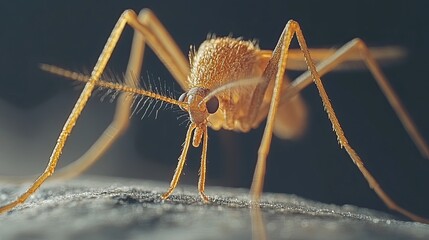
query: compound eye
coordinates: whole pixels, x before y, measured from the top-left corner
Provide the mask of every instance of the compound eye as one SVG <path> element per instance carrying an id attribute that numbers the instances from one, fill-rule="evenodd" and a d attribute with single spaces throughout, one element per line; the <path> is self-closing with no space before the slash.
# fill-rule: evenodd
<path id="1" fill-rule="evenodd" d="M 206 106 L 208 113 L 213 114 L 218 110 L 219 106 L 219 101 L 217 97 L 215 96 L 213 97 L 209 100 L 206 102 Z"/>

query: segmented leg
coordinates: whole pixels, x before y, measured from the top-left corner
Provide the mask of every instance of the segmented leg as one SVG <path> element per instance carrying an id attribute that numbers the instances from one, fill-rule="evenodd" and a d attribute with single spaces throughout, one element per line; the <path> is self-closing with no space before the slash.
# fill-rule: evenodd
<path id="1" fill-rule="evenodd" d="M 67 139 L 87 102 L 91 95 L 96 83 L 104 70 L 116 44 L 129 18 L 132 13 L 127 11 L 122 14 L 114 28 L 91 74 L 90 80 L 86 83 L 84 88 L 65 124 L 62 130 L 52 153 L 47 167 L 43 173 L 39 177 L 30 187 L 26 192 L 21 195 L 14 201 L 0 208 L 0 212 L 8 211 L 17 205 L 23 202 L 33 193 L 34 193 L 47 178 L 52 175 L 59 159 Z"/>
<path id="2" fill-rule="evenodd" d="M 291 40 L 295 34 L 297 39 L 314 82 L 318 90 L 324 107 L 332 124 L 335 133 L 340 146 L 346 150 L 350 157 L 361 172 L 371 187 L 385 204 L 391 209 L 404 215 L 415 221 L 425 222 L 428 223 L 429 221 L 406 210 L 395 203 L 382 189 L 375 179 L 364 166 L 363 162 L 353 148 L 349 144 L 342 129 L 327 95 L 319 75 L 309 53 L 305 40 L 298 23 L 292 20 L 287 23 L 287 24 L 273 53 L 272 58 L 264 72 L 264 76 L 268 81 L 275 80 L 275 86 L 273 92 L 266 125 L 261 143 L 258 152 L 258 158 L 251 188 L 251 197 L 254 202 L 258 202 L 262 192 L 266 167 L 266 161 L 272 137 L 274 119 L 281 97 L 281 92 L 284 73 L 286 68 L 287 56 Z"/>
<path id="3" fill-rule="evenodd" d="M 125 75 L 124 83 L 129 86 L 137 88 L 145 51 L 146 42 L 164 63 L 167 68 L 183 89 L 187 89 L 187 77 L 189 70 L 188 62 L 170 35 L 154 14 L 148 9 L 143 9 L 136 19 L 134 13 L 129 15 L 133 20 L 129 23 L 135 30 L 131 48 L 130 55 Z M 133 102 L 133 98 L 129 96 L 129 93 L 121 93 L 117 100 L 117 105 L 112 123 L 106 129 L 95 143 L 78 159 L 72 163 L 58 170 L 50 179 L 66 179 L 74 177 L 80 174 L 93 165 L 110 147 L 116 140 L 128 127 L 131 108 Z M 2 181 L 19 183 L 20 182 L 32 181 L 36 176 L 28 177 L 14 177 L 0 178 Z M 41 68 L 48 71 L 52 71 L 52 67 L 47 65 L 42 65 Z M 62 73 L 55 69 L 55 74 L 68 77 L 66 73 Z M 139 26 L 138 29 L 133 26 Z"/>
<path id="4" fill-rule="evenodd" d="M 354 39 L 347 43 L 330 56 L 317 65 L 317 70 L 320 76 L 321 76 L 333 70 L 344 62 L 346 62 L 351 58 L 355 58 L 359 56 L 361 61 L 365 63 L 379 86 L 397 115 L 410 137 L 413 141 L 420 152 L 424 157 L 429 159 L 429 149 L 428 145 L 418 130 L 416 126 L 387 79 L 366 45 L 361 39 Z M 282 95 L 280 104 L 296 94 L 306 87 L 311 84 L 313 80 L 310 72 L 307 71 L 292 82 L 288 87 L 283 89 L 285 93 Z"/>
<path id="5" fill-rule="evenodd" d="M 207 128 L 204 129 L 203 142 L 202 151 L 200 168 L 199 172 L 199 176 L 198 187 L 199 193 L 202 199 L 206 202 L 210 201 L 209 200 L 205 193 L 204 194 L 205 189 L 206 171 L 207 155 L 208 137 Z"/>
<path id="6" fill-rule="evenodd" d="M 177 81 L 182 88 L 187 89 L 187 77 L 189 70 L 188 62 L 170 35 L 154 14 L 149 9 L 144 9 L 138 14 L 137 25 L 145 31 L 135 30 L 127 68 L 125 74 L 125 79 L 124 83 L 135 88 L 139 86 L 138 82 L 143 62 L 146 42 L 151 47 L 158 56 L 165 64 L 167 68 Z M 128 127 L 131 108 L 133 98 L 127 93 L 121 93 L 118 98 L 114 118 L 112 122 L 106 129 L 96 142 L 92 145 L 88 151 L 77 160 L 69 165 L 57 171 L 53 178 L 72 178 L 82 173 L 96 162 L 110 147 L 115 141 Z"/>
<path id="7" fill-rule="evenodd" d="M 25 192 L 14 201 L 4 206 L 0 207 L 0 213 L 7 211 L 19 204 L 23 202 L 41 186 L 41 184 L 53 174 L 65 144 L 82 111 L 91 95 L 107 64 L 118 41 L 123 31 L 124 27 L 128 24 L 140 33 L 133 39 L 136 41 L 141 40 L 145 40 L 167 67 L 183 88 L 187 87 L 186 82 L 186 78 L 189 68 L 185 58 L 167 32 L 152 13 L 148 10 L 143 10 L 140 14 L 140 20 L 132 10 L 126 10 L 118 20 L 106 44 L 91 74 L 91 75 L 66 122 L 62 130 L 52 153 L 47 167 L 44 171 Z M 66 176 L 75 171 L 82 171 L 94 162 L 106 149 L 102 147 L 112 143 L 128 123 L 129 111 L 130 102 L 122 97 L 114 123 L 106 131 L 100 139 L 95 145 L 95 147 L 101 147 L 101 150 L 92 147 L 89 153 L 81 158 L 77 164 L 71 166 L 62 173 Z M 140 72 L 141 67 L 145 41 L 134 42 L 133 48 L 136 52 L 131 54 L 126 76 L 126 80 L 128 84 L 134 84 L 132 78 L 136 72 Z"/>
<path id="8" fill-rule="evenodd" d="M 174 173 L 169 189 L 162 195 L 162 199 L 165 199 L 169 197 L 172 193 L 176 187 L 178 183 L 185 163 L 187 154 L 190 144 L 192 136 L 192 132 L 196 127 L 196 126 L 193 122 L 189 127 L 186 135 L 184 144 L 182 152 L 179 158 L 178 164 Z"/>

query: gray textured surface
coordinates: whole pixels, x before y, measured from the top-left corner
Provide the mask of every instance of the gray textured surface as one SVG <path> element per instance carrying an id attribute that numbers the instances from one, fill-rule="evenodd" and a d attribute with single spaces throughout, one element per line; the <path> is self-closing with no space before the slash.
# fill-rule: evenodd
<path id="1" fill-rule="evenodd" d="M 145 181 L 137 181 L 114 178 L 86 178 L 67 182 L 48 183 L 27 202 L 9 213 L 0 216 L 0 239 L 176 239 L 250 239 L 252 234 L 251 227 L 251 220 L 248 202 L 247 191 L 242 189 L 227 189 L 208 186 L 207 192 L 213 201 L 207 205 L 201 202 L 194 186 L 179 187 L 171 199 L 164 201 L 160 200 L 160 195 L 166 188 L 168 184 Z M 338 206 L 319 203 L 303 199 L 293 195 L 275 194 L 265 194 L 262 209 L 265 227 L 269 239 L 429 239 L 429 225 L 392 219 L 389 215 L 353 206 Z M 24 189 L 11 185 L 3 185 L 0 189 L 0 204 L 10 200 L 12 195 Z"/>

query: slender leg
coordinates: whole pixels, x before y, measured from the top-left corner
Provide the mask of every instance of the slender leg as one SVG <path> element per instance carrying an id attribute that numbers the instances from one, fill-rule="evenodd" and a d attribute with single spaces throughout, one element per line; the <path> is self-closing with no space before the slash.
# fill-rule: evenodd
<path id="1" fill-rule="evenodd" d="M 125 74 L 124 84 L 133 87 L 139 87 L 138 81 L 143 63 L 144 52 L 146 43 L 151 47 L 158 56 L 165 64 L 167 68 L 183 89 L 187 89 L 187 77 L 189 70 L 188 62 L 170 35 L 154 14 L 149 9 L 144 9 L 139 14 L 136 20 L 134 14 L 130 15 L 132 19 L 130 25 L 140 27 L 135 30 L 127 68 Z M 95 143 L 78 159 L 69 165 L 58 170 L 50 179 L 66 179 L 74 177 L 82 173 L 96 162 L 110 147 L 115 141 L 128 127 L 131 108 L 133 100 L 128 93 L 121 93 L 117 101 L 117 105 L 113 121 L 106 129 Z M 3 181 L 22 182 L 34 180 L 35 176 L 29 177 L 21 177 L 0 179 Z"/>
<path id="2" fill-rule="evenodd" d="M 164 63 L 182 87 L 186 87 L 186 77 L 189 70 L 186 60 L 163 27 L 152 13 L 144 9 L 140 15 L 143 20 L 142 23 L 132 10 L 126 10 L 118 20 L 91 74 L 91 76 L 75 105 L 62 130 L 52 153 L 47 167 L 43 173 L 38 177 L 25 193 L 21 195 L 14 201 L 6 205 L 0 207 L 0 213 L 7 211 L 24 201 L 41 186 L 45 180 L 49 178 L 53 173 L 60 157 L 65 144 L 82 111 L 91 95 L 93 90 L 101 76 L 123 31 L 124 27 L 128 24 L 141 34 L 149 45 Z M 135 45 L 137 50 L 135 55 L 131 55 L 126 77 L 128 84 L 134 71 L 140 71 L 137 65 L 141 65 L 144 41 L 139 45 Z M 100 151 L 96 150 L 99 153 L 89 153 L 89 157 L 83 162 L 90 163 L 105 150 Z M 117 120 L 121 126 L 127 125 L 127 121 L 123 120 L 124 116 L 128 119 L 128 115 L 124 115 L 124 111 L 119 110 L 122 120 Z M 100 141 L 109 144 L 117 137 L 103 137 Z M 109 128 L 106 134 L 112 134 Z M 120 128 L 118 132 L 114 131 L 114 134 L 121 132 Z M 153 24 L 143 25 L 144 22 Z M 78 170 L 81 167 L 73 167 Z M 128 106 L 128 102 L 123 104 Z"/>
<path id="3" fill-rule="evenodd" d="M 186 159 L 187 154 L 192 136 L 192 132 L 195 128 L 196 126 L 193 122 L 189 127 L 186 136 L 182 152 L 179 158 L 178 164 L 168 190 L 162 195 L 162 199 L 165 199 L 169 197 L 172 193 L 176 187 L 179 181 Z"/>
<path id="4" fill-rule="evenodd" d="M 92 72 L 90 79 L 83 90 L 65 124 L 61 132 L 50 158 L 47 168 L 30 187 L 26 192 L 21 195 L 14 201 L 4 206 L 0 207 L 0 212 L 4 212 L 9 210 L 26 200 L 31 194 L 35 192 L 48 177 L 52 175 L 55 170 L 56 165 L 64 147 L 65 143 L 73 128 L 87 102 L 97 82 L 105 68 L 116 44 L 130 16 L 131 12 L 126 11 L 122 14 L 114 28 Z"/>
<path id="5" fill-rule="evenodd" d="M 261 144 L 258 153 L 258 158 L 254 176 L 251 189 L 251 196 L 253 201 L 258 202 L 262 191 L 266 164 L 266 160 L 272 136 L 273 123 L 277 107 L 279 103 L 280 99 L 282 85 L 282 81 L 286 67 L 286 63 L 289 46 L 293 36 L 295 33 L 297 38 L 310 72 L 318 90 L 324 107 L 331 122 L 338 141 L 341 147 L 344 148 L 363 175 L 371 187 L 385 204 L 391 209 L 396 211 L 408 217 L 412 220 L 429 223 L 429 220 L 420 217 L 404 209 L 395 203 L 382 189 L 375 179 L 364 166 L 362 161 L 355 151 L 349 144 L 341 127 L 315 66 L 310 56 L 305 40 L 298 23 L 292 20 L 287 23 L 287 24 L 274 51 L 273 56 L 264 73 L 265 77 L 270 80 L 275 78 L 275 85 L 266 125 Z"/>
<path id="6" fill-rule="evenodd" d="M 342 47 L 329 57 L 327 58 L 317 65 L 317 70 L 321 77 L 322 76 L 331 71 L 338 66 L 352 58 L 355 59 L 358 55 L 362 61 L 364 61 L 370 71 L 397 115 L 410 137 L 413 141 L 420 152 L 424 157 L 429 159 L 429 148 L 423 137 L 421 135 L 413 121 L 385 76 L 366 45 L 361 39 L 354 39 Z M 310 72 L 308 70 L 291 83 L 287 88 L 283 88 L 284 93 L 281 98 L 281 104 L 291 97 L 293 96 L 312 83 L 313 80 Z"/>
<path id="7" fill-rule="evenodd" d="M 204 135 L 201 159 L 201 166 L 200 166 L 198 187 L 199 193 L 201 197 L 205 202 L 209 202 L 209 201 L 208 197 L 204 194 L 205 189 L 206 169 L 207 148 L 208 143 L 208 139 L 207 128 L 205 128 L 204 133 Z"/>
<path id="8" fill-rule="evenodd" d="M 271 142 L 275 116 L 279 103 L 283 77 L 286 69 L 286 63 L 289 46 L 293 36 L 294 30 L 291 25 L 295 22 L 289 21 L 286 26 L 282 34 L 270 60 L 262 76 L 267 80 L 263 87 L 265 91 L 270 81 L 275 81 L 275 85 L 273 91 L 265 128 L 259 149 L 258 150 L 258 157 L 250 192 L 252 201 L 256 203 L 260 200 L 260 196 L 262 192 L 266 167 L 266 160 Z M 254 93 L 258 93 L 259 86 L 258 85 Z M 252 96 L 252 102 L 256 96 Z M 260 104 L 257 107 L 259 108 Z"/>
<path id="9" fill-rule="evenodd" d="M 149 43 L 153 49 L 163 49 L 161 50 L 154 50 L 158 55 L 160 59 L 165 59 L 164 61 L 171 74 L 174 76 L 182 88 L 187 87 L 186 82 L 186 76 L 188 75 L 189 67 L 185 58 L 173 40 L 164 27 L 152 12 L 148 9 L 144 9 L 139 13 L 138 20 L 140 25 L 148 30 L 144 32 L 136 30 L 134 34 L 129 60 L 125 76 L 125 84 L 134 87 L 138 87 L 139 83 L 135 81 L 139 79 L 142 66 L 146 41 L 146 36 L 150 39 L 156 39 Z M 113 121 L 86 153 L 73 163 L 59 170 L 53 177 L 56 178 L 69 178 L 74 177 L 83 172 L 96 162 L 102 155 L 128 127 L 129 123 L 129 118 L 133 99 L 129 97 L 128 93 L 122 93 L 118 99 L 117 105 Z"/>

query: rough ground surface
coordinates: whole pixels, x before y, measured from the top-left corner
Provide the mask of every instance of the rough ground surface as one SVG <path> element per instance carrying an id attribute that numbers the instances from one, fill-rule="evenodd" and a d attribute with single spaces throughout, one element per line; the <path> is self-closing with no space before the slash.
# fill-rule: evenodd
<path id="1" fill-rule="evenodd" d="M 126 180 L 114 178 L 86 178 L 67 182 L 47 183 L 26 203 L 6 214 L 0 216 L 0 239 L 175 239 L 252 239 L 252 222 L 246 190 L 208 187 L 207 191 L 212 201 L 208 204 L 202 203 L 194 187 L 179 187 L 171 199 L 164 201 L 160 200 L 160 195 L 168 186 L 164 183 Z M 266 230 L 268 239 L 429 239 L 429 225 L 392 219 L 389 215 L 352 206 L 338 206 L 324 204 L 303 199 L 293 195 L 275 194 L 265 194 L 262 205 L 263 225 Z M 0 188 L 0 204 L 3 204 L 25 188 L 2 184 Z"/>

